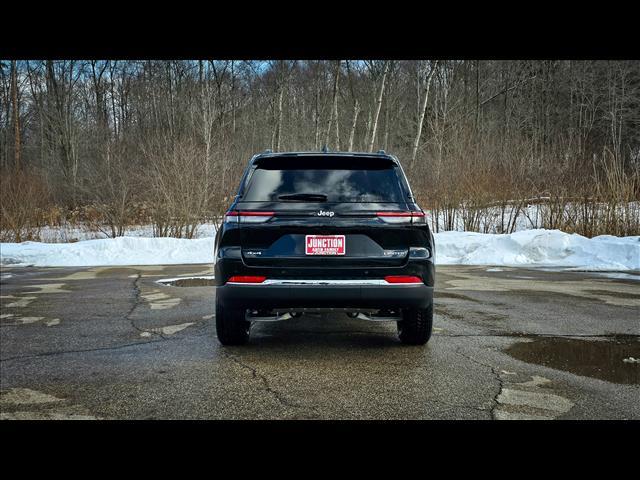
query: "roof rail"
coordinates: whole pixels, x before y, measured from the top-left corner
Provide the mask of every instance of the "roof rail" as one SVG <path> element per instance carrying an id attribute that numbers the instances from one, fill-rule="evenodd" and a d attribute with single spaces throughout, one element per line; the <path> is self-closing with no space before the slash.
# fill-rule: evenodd
<path id="1" fill-rule="evenodd" d="M 269 154 L 273 153 L 271 149 L 267 149 L 262 153 L 265 154 Z"/>
<path id="2" fill-rule="evenodd" d="M 328 150 L 327 145 L 324 145 L 321 150 L 323 154 L 324 153 L 328 153 Z"/>
<path id="3" fill-rule="evenodd" d="M 386 155 L 386 154 L 385 150 L 381 149 L 377 151 L 377 154 Z"/>

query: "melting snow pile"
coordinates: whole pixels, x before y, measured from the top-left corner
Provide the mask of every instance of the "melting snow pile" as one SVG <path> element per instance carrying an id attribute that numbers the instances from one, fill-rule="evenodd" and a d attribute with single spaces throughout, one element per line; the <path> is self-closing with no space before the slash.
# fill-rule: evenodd
<path id="1" fill-rule="evenodd" d="M 510 234 L 484 234 L 469 232 L 443 232 L 436 235 L 436 264 L 492 265 L 507 266 L 547 266 L 594 270 L 640 270 L 640 236 L 626 237 L 618 237 L 606 235 L 595 237 L 590 239 L 576 234 L 568 234 L 558 230 L 537 229 L 517 232 Z"/>
<path id="2" fill-rule="evenodd" d="M 517 232 L 509 235 L 472 233 L 468 232 L 445 232 L 436 234 L 436 264 L 494 265 L 499 266 L 542 266 L 572 268 L 588 270 L 640 270 L 640 236 L 626 237 L 602 236 L 589 239 L 576 234 L 569 234 L 556 230 L 537 229 Z M 210 237 L 197 239 L 121 237 L 113 239 L 86 240 L 74 243 L 55 244 L 32 242 L 0 244 L 0 265 L 38 266 L 99 266 L 212 263 L 214 239 Z"/>
<path id="3" fill-rule="evenodd" d="M 213 263 L 214 238 L 190 239 L 162 238 L 118 237 L 116 238 L 88 240 L 71 243 L 41 243 L 37 242 L 7 243 L 0 244 L 0 264 L 5 265 L 60 266 L 111 266 L 136 265 Z"/>

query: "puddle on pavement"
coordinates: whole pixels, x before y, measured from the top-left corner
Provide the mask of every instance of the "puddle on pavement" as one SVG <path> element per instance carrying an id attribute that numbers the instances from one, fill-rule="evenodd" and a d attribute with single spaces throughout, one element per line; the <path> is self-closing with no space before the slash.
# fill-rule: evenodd
<path id="1" fill-rule="evenodd" d="M 628 360 L 632 358 L 636 359 L 640 357 L 640 341 L 637 337 L 627 336 L 619 336 L 604 340 L 588 340 L 571 338 L 543 337 L 536 338 L 529 342 L 516 343 L 504 351 L 515 358 L 528 363 L 533 363 L 583 376 L 595 378 L 619 384 L 640 384 L 640 364 Z"/>
<path id="2" fill-rule="evenodd" d="M 214 286 L 214 277 L 187 277 L 185 278 L 175 278 L 171 279 L 159 280 L 157 282 L 163 285 L 169 286 L 182 287 L 193 287 Z"/>

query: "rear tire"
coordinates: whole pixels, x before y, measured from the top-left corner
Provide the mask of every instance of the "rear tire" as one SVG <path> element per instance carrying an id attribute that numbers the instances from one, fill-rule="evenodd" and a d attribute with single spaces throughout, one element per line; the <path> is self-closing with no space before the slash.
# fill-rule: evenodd
<path id="1" fill-rule="evenodd" d="M 216 300 L 216 331 L 218 339 L 222 345 L 242 345 L 247 343 L 249 339 L 249 332 L 251 323 L 245 319 L 245 309 L 235 308 L 230 308 L 224 305 L 220 301 Z"/>
<path id="2" fill-rule="evenodd" d="M 412 345 L 423 345 L 428 342 L 432 334 L 433 318 L 433 302 L 425 309 L 406 309 L 402 310 L 403 319 L 397 322 L 399 338 L 403 344 Z"/>

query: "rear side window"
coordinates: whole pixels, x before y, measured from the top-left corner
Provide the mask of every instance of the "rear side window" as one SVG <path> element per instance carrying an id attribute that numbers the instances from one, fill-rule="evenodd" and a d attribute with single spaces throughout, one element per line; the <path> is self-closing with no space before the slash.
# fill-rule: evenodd
<path id="1" fill-rule="evenodd" d="M 291 200 L 292 195 L 308 195 L 313 201 L 314 195 L 326 202 L 374 202 L 381 203 L 390 202 L 399 203 L 405 200 L 398 176 L 397 167 L 390 161 L 385 159 L 365 158 L 360 159 L 321 157 L 270 158 L 260 163 L 249 178 L 241 201 L 282 201 Z"/>

